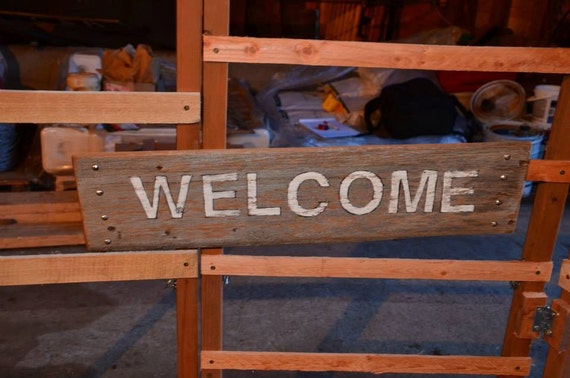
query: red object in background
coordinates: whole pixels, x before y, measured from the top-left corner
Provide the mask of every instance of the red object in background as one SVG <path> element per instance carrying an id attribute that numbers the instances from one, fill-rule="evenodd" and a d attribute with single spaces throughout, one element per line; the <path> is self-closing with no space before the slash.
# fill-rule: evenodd
<path id="1" fill-rule="evenodd" d="M 473 92 L 475 91 L 480 87 L 489 82 L 496 80 L 509 80 L 516 81 L 516 73 L 504 72 L 482 72 L 460 71 L 437 71 L 437 77 L 441 87 L 446 93 Z"/>

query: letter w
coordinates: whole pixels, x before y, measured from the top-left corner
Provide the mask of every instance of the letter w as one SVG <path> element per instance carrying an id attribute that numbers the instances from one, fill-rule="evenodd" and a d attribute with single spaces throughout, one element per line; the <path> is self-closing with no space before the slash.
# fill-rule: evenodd
<path id="1" fill-rule="evenodd" d="M 170 190 L 166 176 L 155 176 L 153 202 L 150 202 L 140 177 L 130 177 L 130 180 L 141 203 L 146 213 L 147 219 L 156 219 L 158 213 L 160 189 L 162 188 L 164 192 L 172 218 L 182 218 L 183 216 L 189 185 L 192 175 L 182 175 L 177 203 L 175 204 Z"/>
<path id="2" fill-rule="evenodd" d="M 392 178 L 391 197 L 389 207 L 389 213 L 398 213 L 399 191 L 401 185 L 404 192 L 406 210 L 407 213 L 416 212 L 419 201 L 424 190 L 426 191 L 426 197 L 424 209 L 425 212 L 432 212 L 434 207 L 435 195 L 438 171 L 423 170 L 419 186 L 412 202 L 409 184 L 407 171 L 394 171 L 392 174 Z"/>

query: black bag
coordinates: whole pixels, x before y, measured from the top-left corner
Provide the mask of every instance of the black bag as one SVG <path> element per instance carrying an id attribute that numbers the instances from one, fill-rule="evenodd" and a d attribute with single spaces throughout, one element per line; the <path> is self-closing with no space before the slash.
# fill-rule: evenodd
<path id="1" fill-rule="evenodd" d="M 444 135 L 451 132 L 455 122 L 457 114 L 453 97 L 445 93 L 434 83 L 430 80 L 425 78 L 417 78 L 402 83 L 390 85 L 383 88 L 379 96 L 371 100 L 365 105 L 364 114 L 368 130 L 373 133 L 393 138 L 402 139 L 423 135 Z M 373 122 L 373 114 L 379 110 L 380 114 L 379 122 Z"/>

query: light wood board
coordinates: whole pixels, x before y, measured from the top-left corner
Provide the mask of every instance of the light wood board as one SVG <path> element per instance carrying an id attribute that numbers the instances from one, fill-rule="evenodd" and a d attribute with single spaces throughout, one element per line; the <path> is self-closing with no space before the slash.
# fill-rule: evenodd
<path id="1" fill-rule="evenodd" d="M 396 279 L 461 280 L 492 281 L 535 281 L 548 282 L 551 276 L 553 262 L 495 261 L 471 261 L 449 260 L 411 259 L 353 258 L 267 256 L 221 255 L 217 256 L 201 255 L 201 275 L 212 275 L 286 277 L 353 278 Z"/>
<path id="2" fill-rule="evenodd" d="M 144 92 L 117 92 L 33 91 L 1 90 L 0 95 L 0 122 L 11 123 L 76 123 L 83 124 L 116 123 L 161 124 L 181 124 L 194 123 L 200 121 L 200 94 L 193 92 L 184 93 Z"/>
<path id="3" fill-rule="evenodd" d="M 203 55 L 206 62 L 292 64 L 322 66 L 376 67 L 380 68 L 467 71 L 520 72 L 570 73 L 570 53 L 564 48 L 498 47 L 476 46 L 451 46 L 341 41 L 306 40 L 301 39 L 234 37 L 205 35 Z"/>
<path id="4" fill-rule="evenodd" d="M 0 257 L 0 286 L 92 282 L 161 279 L 197 277 L 197 251 L 154 251 L 132 253 L 126 252 L 35 255 L 15 256 Z"/>
<path id="5" fill-rule="evenodd" d="M 384 373 L 413 373 L 436 374 L 468 374 L 491 375 L 508 374 L 514 376 L 527 376 L 530 371 L 531 358 L 527 357 L 455 356 L 380 355 L 368 354 L 317 353 L 244 352 L 203 350 L 201 354 L 202 368 L 237 370 L 280 371 L 326 371 L 359 372 L 379 374 Z"/>

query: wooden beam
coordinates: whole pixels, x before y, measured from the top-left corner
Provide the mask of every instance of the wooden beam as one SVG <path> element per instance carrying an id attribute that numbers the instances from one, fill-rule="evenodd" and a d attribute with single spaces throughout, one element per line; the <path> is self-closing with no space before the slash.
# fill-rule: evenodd
<path id="1" fill-rule="evenodd" d="M 205 35 L 204 40 L 204 60 L 208 62 L 231 62 L 311 65 L 316 66 L 346 66 L 400 69 L 513 72 L 570 73 L 570 54 L 567 48 L 492 47 L 474 46 L 450 46 L 362 42 L 256 38 L 246 37 L 227 37 Z"/>
<path id="2" fill-rule="evenodd" d="M 562 263 L 560 273 L 558 285 L 564 290 L 568 292 L 570 292 L 570 261 L 569 259 L 565 259 Z"/>
<path id="3" fill-rule="evenodd" d="M 57 223 L 7 224 L 0 226 L 0 249 L 34 248 L 39 247 L 72 246 L 85 244 L 85 239 L 83 231 L 83 226 L 81 222 L 68 222 L 66 223 Z"/>
<path id="4" fill-rule="evenodd" d="M 200 97 L 198 93 L 130 92 L 47 91 L 35 91 L 1 90 L 0 95 L 0 122 L 9 123 L 77 123 L 81 124 L 116 123 L 161 124 L 194 123 L 200 120 Z"/>
<path id="5" fill-rule="evenodd" d="M 552 262 L 543 263 L 514 261 L 471 261 L 449 260 L 411 259 L 354 258 L 314 257 L 254 256 L 233 255 L 213 256 L 203 255 L 201 259 L 201 275 L 221 275 L 277 277 L 299 277 L 408 279 L 449 280 L 504 281 L 533 281 L 548 282 L 551 276 Z"/>
<path id="6" fill-rule="evenodd" d="M 456 374 L 471 374 L 486 375 L 509 374 L 516 376 L 527 376 L 530 371 L 531 361 L 530 357 L 495 357 L 487 356 L 483 357 L 473 356 L 428 356 L 388 354 L 356 354 L 328 353 L 303 353 L 220 351 L 203 350 L 201 354 L 201 364 L 206 368 L 236 370 L 269 371 L 303 371 L 307 372 L 322 371 L 351 372 L 371 373 L 375 374 L 392 373 Z"/>
<path id="7" fill-rule="evenodd" d="M 517 318 L 517 322 L 516 333 L 517 337 L 525 339 L 535 339 L 540 337 L 540 332 L 533 329 L 534 322 L 537 308 L 546 306 L 547 300 L 548 298 L 544 292 L 525 292 L 522 296 L 524 300 Z M 525 280 L 513 280 L 514 282 L 523 281 Z"/>
<path id="8" fill-rule="evenodd" d="M 178 92 L 200 92 L 202 83 L 202 40 L 201 36 L 203 32 L 203 0 L 176 0 L 176 55 L 177 71 L 176 80 Z M 198 354 L 198 307 L 199 287 L 197 278 L 178 278 L 176 289 L 177 351 L 178 378 L 193 378 L 197 376 L 199 371 Z M 201 147 L 201 125 L 198 119 L 195 124 L 177 124 L 176 148 L 180 150 L 197 149 Z"/>
<path id="9" fill-rule="evenodd" d="M 203 62 L 203 119 L 202 140 L 204 149 L 225 149 L 227 142 L 228 71 L 228 64 L 224 62 L 215 63 Z M 202 316 L 202 349 L 221 350 L 223 342 L 223 285 L 220 277 L 205 277 L 201 280 Z M 227 36 L 229 32 L 230 16 L 230 0 L 209 0 L 204 2 L 204 34 Z M 221 378 L 222 374 L 220 370 L 211 370 L 202 366 L 202 378 Z M 202 249 L 203 255 L 223 255 L 223 249 L 219 248 Z"/>
<path id="10" fill-rule="evenodd" d="M 551 261 L 570 186 L 569 184 L 553 183 L 538 183 L 522 255 L 522 259 L 528 261 Z M 562 83 L 558 104 L 545 155 L 545 160 L 570 160 L 570 120 L 570 76 L 566 76 Z M 522 295 L 526 292 L 539 292 L 544 291 L 544 283 L 534 282 L 521 282 L 514 293 L 503 345 L 502 356 L 527 356 L 530 352 L 531 340 L 517 337 L 516 333 L 517 321 L 524 299 Z M 558 353 L 550 349 L 549 353 Z"/>
<path id="11" fill-rule="evenodd" d="M 569 347 L 570 339 L 570 304 L 562 299 L 553 299 L 551 307 L 555 314 L 552 325 L 552 334 L 547 337 L 546 340 L 551 348 L 552 348 L 558 353 L 567 352 Z"/>
<path id="12" fill-rule="evenodd" d="M 202 24 L 203 0 L 177 0 L 177 10 L 176 14 L 177 20 L 176 45 L 176 65 L 177 69 L 176 76 L 176 88 L 178 92 L 201 92 L 202 78 Z M 197 149 L 201 147 L 201 123 L 190 124 L 181 124 L 177 125 L 177 149 Z"/>
<path id="13" fill-rule="evenodd" d="M 18 192 L 4 193 L 0 194 L 0 227 L 15 224 L 41 224 L 75 222 L 82 222 L 81 213 L 79 205 L 79 200 L 76 191 L 64 191 L 56 192 L 52 191 L 50 192 Z"/>
<path id="14" fill-rule="evenodd" d="M 570 161 L 562 160 L 564 161 L 552 160 L 530 160 L 527 173 L 527 180 L 531 181 L 540 182 L 561 183 L 570 184 Z"/>
<path id="15" fill-rule="evenodd" d="M 187 278 L 179 277 L 176 281 L 176 315 L 177 337 L 177 362 L 178 378 L 195 378 L 199 372 L 198 353 L 198 343 L 199 339 L 198 332 L 198 313 L 199 299 L 198 278 Z"/>
<path id="16" fill-rule="evenodd" d="M 94 253 L 66 254 L 32 255 L 0 257 L 0 286 L 19 285 L 52 284 L 88 282 L 103 282 L 137 280 L 164 279 L 179 277 L 197 277 L 197 251 L 153 251 L 150 252 Z"/>

